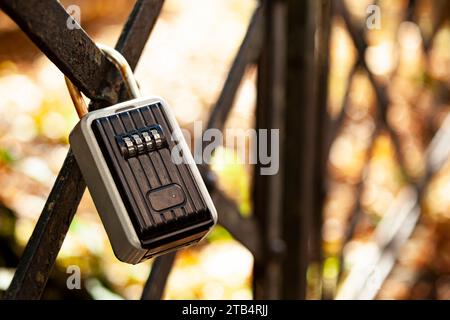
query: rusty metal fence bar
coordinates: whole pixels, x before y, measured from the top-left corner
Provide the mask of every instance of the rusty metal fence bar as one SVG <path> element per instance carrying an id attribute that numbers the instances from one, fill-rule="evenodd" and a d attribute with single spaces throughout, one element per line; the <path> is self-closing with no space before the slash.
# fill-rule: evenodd
<path id="1" fill-rule="evenodd" d="M 1 0 L 0 6 L 21 28 L 48 58 L 93 101 L 89 109 L 98 109 L 128 98 L 120 76 L 114 66 L 107 60 L 87 34 L 81 29 L 70 30 L 64 26 L 70 17 L 58 1 L 51 0 L 37 1 Z M 86 186 L 70 149 L 31 237 L 25 249 L 11 284 L 3 298 L 8 299 L 40 299 L 57 256 Z M 225 120 L 247 65 L 255 61 L 259 53 L 263 9 L 261 5 L 256 10 L 248 31 L 235 60 L 221 95 L 211 117 L 210 124 L 220 126 Z M 116 47 L 129 61 L 130 66 L 134 69 L 161 10 L 164 0 L 138 0 L 125 25 L 118 41 Z M 258 255 L 258 236 L 254 219 L 242 217 L 236 204 L 216 188 L 210 174 L 205 170 L 204 175 L 215 203 L 221 213 L 219 222 L 254 253 Z M 155 259 L 141 299 L 161 299 L 166 281 L 174 260 L 175 254 L 169 254 Z"/>
<path id="2" fill-rule="evenodd" d="M 52 61 L 72 81 L 93 101 L 91 108 L 98 108 L 127 98 L 124 91 L 120 91 L 122 80 L 116 69 L 106 58 L 82 29 L 70 30 L 64 27 L 70 16 L 57 1 L 48 0 L 23 1 L 1 0 L 0 6 L 23 30 L 30 38 Z M 31 237 L 26 247 L 11 284 L 4 297 L 6 299 L 40 299 L 56 258 L 85 189 L 85 183 L 71 151 L 69 151 Z M 142 50 L 155 22 L 162 5 L 163 1 L 147 0 L 139 0 L 136 4 L 120 37 L 116 47 L 128 60 L 132 68 L 136 66 Z M 124 92 L 120 97 L 118 92 Z"/>
<path id="3" fill-rule="evenodd" d="M 326 166 L 332 140 L 342 125 L 352 78 L 359 70 L 364 70 L 375 91 L 377 100 L 377 126 L 372 141 L 382 128 L 389 133 L 394 144 L 397 158 L 406 174 L 400 139 L 387 121 L 389 95 L 385 86 L 379 83 L 365 63 L 364 54 L 367 46 L 364 29 L 354 24 L 343 0 L 302 1 L 292 0 L 260 0 L 251 19 L 246 34 L 231 66 L 222 90 L 211 112 L 207 127 L 223 129 L 233 104 L 235 96 L 247 68 L 254 64 L 258 67 L 257 84 L 256 129 L 280 129 L 280 172 L 274 176 L 259 175 L 260 164 L 255 165 L 253 179 L 253 212 L 249 218 L 241 216 L 238 205 L 217 188 L 216 178 L 208 167 L 200 168 L 219 213 L 219 222 L 239 241 L 251 251 L 254 257 L 253 285 L 255 298 L 307 298 L 306 270 L 314 263 L 318 267 L 319 281 L 316 285 L 320 290 L 322 209 L 325 194 Z M 10 16 L 47 57 L 92 101 L 90 109 L 97 109 L 128 99 L 120 74 L 82 29 L 68 30 L 65 23 L 70 17 L 57 0 L 0 0 L 0 9 Z M 40 299 L 59 251 L 86 187 L 77 164 L 70 149 L 20 261 L 11 284 L 3 299 Z M 326 114 L 328 86 L 328 63 L 331 14 L 342 18 L 357 51 L 357 61 L 350 74 L 341 114 L 334 122 Z M 134 70 L 163 6 L 164 0 L 138 0 L 129 16 L 116 45 Z M 171 253 L 154 260 L 141 299 L 161 299 L 176 255 Z M 445 14 L 441 14 L 428 38 L 423 41 L 427 54 L 435 35 L 446 19 Z M 392 247 L 397 247 L 401 229 L 396 232 L 391 242 L 384 245 L 381 255 L 388 253 L 395 257 Z M 346 241 L 351 239 L 361 208 L 358 200 L 354 210 Z M 422 191 L 430 175 L 413 185 L 416 191 Z M 412 0 L 404 18 L 410 20 L 415 4 Z M 364 295 L 360 286 L 354 297 Z M 276 147 L 269 145 L 269 151 Z M 362 185 L 357 188 L 361 194 Z"/>

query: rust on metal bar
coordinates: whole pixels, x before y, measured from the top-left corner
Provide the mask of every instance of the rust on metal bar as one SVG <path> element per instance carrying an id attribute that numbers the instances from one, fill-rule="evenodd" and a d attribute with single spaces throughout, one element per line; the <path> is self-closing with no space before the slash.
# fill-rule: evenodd
<path id="1" fill-rule="evenodd" d="M 0 3 L 0 8 L 13 19 L 24 32 L 49 59 L 78 87 L 91 99 L 99 100 L 103 99 L 102 91 L 103 87 L 102 79 L 105 77 L 107 70 L 112 70 L 113 66 L 104 56 L 84 30 L 80 28 L 68 28 L 67 25 L 71 18 L 59 2 L 54 0 L 2 0 Z"/>
<path id="2" fill-rule="evenodd" d="M 85 184 L 80 171 L 72 153 L 69 151 L 31 237 L 26 247 L 11 284 L 4 297 L 8 299 L 39 299 L 43 292 L 50 273 L 69 227 L 85 189 Z M 163 0 L 158 1 L 150 0 L 142 0 L 137 2 L 120 38 L 120 51 L 124 52 L 131 66 L 135 67 L 140 55 L 138 50 L 129 49 L 129 47 L 136 47 L 143 48 L 145 42 L 153 28 L 157 15 L 148 15 L 149 11 L 160 11 Z M 104 90 L 106 85 L 112 83 L 120 88 L 122 80 L 114 66 L 110 64 L 108 83 L 101 78 L 97 78 L 98 83 L 93 83 L 92 87 Z M 47 10 L 47 18 L 43 19 L 42 26 L 38 25 L 33 27 L 46 28 L 45 21 L 53 21 L 60 19 L 52 16 L 57 15 L 65 16 L 57 6 L 55 11 Z M 23 5 L 22 1 L 15 1 L 7 0 L 0 2 L 3 9 L 8 3 L 10 10 L 20 8 L 15 2 Z M 26 24 L 27 15 L 21 16 L 21 10 L 13 13 L 19 21 Z M 52 7 L 56 5 L 47 0 L 42 2 Z M 70 52 L 72 41 L 65 39 Z M 126 99 L 125 91 L 121 90 L 122 95 L 117 98 Z M 70 77 L 72 70 L 63 70 Z M 59 55 L 57 59 L 63 59 L 68 57 Z M 56 56 L 51 52 L 43 52 L 49 55 Z M 32 3 L 40 1 L 29 1 L 26 3 Z M 34 42 L 37 37 L 31 37 Z M 38 11 L 39 7 L 32 9 Z M 97 107 L 102 104 L 97 103 Z"/>

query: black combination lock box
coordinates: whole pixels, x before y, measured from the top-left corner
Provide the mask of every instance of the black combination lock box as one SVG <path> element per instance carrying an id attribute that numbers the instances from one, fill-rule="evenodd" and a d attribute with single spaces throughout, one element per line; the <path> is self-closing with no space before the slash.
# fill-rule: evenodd
<path id="1" fill-rule="evenodd" d="M 81 119 L 70 135 L 70 144 L 106 230 L 116 255 L 122 261 L 134 264 L 155 256 L 195 243 L 202 239 L 217 222 L 217 214 L 211 199 L 174 116 L 161 98 L 140 98 L 89 113 Z"/>

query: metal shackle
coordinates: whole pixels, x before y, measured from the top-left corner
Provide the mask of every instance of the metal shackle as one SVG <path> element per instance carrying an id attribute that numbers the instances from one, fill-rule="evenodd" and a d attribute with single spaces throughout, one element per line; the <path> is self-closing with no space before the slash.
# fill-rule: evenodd
<path id="1" fill-rule="evenodd" d="M 124 81 L 126 88 L 130 95 L 134 98 L 140 97 L 140 91 L 132 70 L 124 56 L 119 52 L 115 49 L 105 45 L 101 44 L 96 44 L 99 49 L 105 54 L 109 61 L 110 61 L 116 66 L 120 73 Z M 69 78 L 65 77 L 65 81 L 70 95 L 73 102 L 79 118 L 83 117 L 84 115 L 88 113 L 88 108 L 83 98 L 79 89 L 71 82 Z"/>

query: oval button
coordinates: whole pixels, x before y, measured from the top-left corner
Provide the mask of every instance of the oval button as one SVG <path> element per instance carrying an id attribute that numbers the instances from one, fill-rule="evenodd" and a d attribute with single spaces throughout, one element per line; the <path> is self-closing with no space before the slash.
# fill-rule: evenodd
<path id="1" fill-rule="evenodd" d="M 155 211 L 162 211 L 183 204 L 185 200 L 185 196 L 183 191 L 181 187 L 177 184 L 171 184 L 149 192 L 148 195 L 149 200 L 152 207 Z"/>

